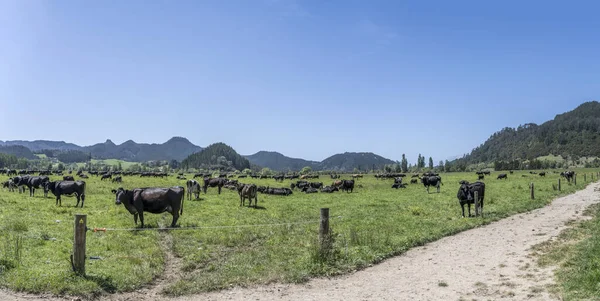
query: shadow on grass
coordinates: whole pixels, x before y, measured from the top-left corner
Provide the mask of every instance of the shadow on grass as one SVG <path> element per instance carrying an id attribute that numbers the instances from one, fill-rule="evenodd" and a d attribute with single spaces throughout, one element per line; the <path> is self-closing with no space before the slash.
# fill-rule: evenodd
<path id="1" fill-rule="evenodd" d="M 97 276 L 87 275 L 83 277 L 87 280 L 89 280 L 94 282 L 105 291 L 109 293 L 116 293 L 117 291 L 117 287 L 114 283 L 111 277 L 101 276 Z"/>

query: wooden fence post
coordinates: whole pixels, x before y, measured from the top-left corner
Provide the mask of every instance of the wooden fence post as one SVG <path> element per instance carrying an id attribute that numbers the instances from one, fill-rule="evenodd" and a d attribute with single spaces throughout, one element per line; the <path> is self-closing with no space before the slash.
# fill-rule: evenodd
<path id="1" fill-rule="evenodd" d="M 577 175 L 576 173 L 573 177 L 574 183 L 574 185 L 577 185 Z"/>
<path id="2" fill-rule="evenodd" d="M 475 215 L 476 217 L 479 216 L 480 204 L 478 195 L 478 191 L 474 191 L 475 208 Z"/>
<path id="3" fill-rule="evenodd" d="M 330 234 L 329 229 L 329 208 L 321 208 L 320 210 L 320 214 L 321 218 L 320 221 L 319 238 L 322 250 L 325 249 L 329 248 L 329 241 L 330 243 L 329 234 Z"/>
<path id="4" fill-rule="evenodd" d="M 534 194 L 534 185 L 533 181 L 530 185 L 530 191 L 531 199 L 533 200 L 535 199 Z"/>
<path id="5" fill-rule="evenodd" d="M 561 191 L 561 180 L 559 177 L 558 182 L 558 191 Z"/>
<path id="6" fill-rule="evenodd" d="M 86 244 L 87 216 L 82 214 L 75 214 L 74 234 L 73 255 L 71 255 L 71 262 L 73 266 L 73 270 L 80 275 L 85 275 Z"/>
<path id="7" fill-rule="evenodd" d="M 588 175 L 584 173 L 584 183 L 588 182 L 587 181 L 587 176 L 585 175 Z"/>

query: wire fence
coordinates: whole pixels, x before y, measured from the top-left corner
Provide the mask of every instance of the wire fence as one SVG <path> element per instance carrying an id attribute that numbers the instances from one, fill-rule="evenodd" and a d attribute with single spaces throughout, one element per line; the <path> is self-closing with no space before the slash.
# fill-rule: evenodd
<path id="1" fill-rule="evenodd" d="M 180 227 L 151 228 L 92 228 L 87 228 L 88 231 L 98 232 L 119 231 L 154 231 L 177 230 L 187 230 L 210 229 L 219 229 L 242 228 L 267 227 L 284 226 L 302 225 L 311 224 L 318 224 L 321 220 L 312 220 L 310 221 L 299 222 L 289 223 L 283 223 L 261 224 L 242 225 L 220 226 L 202 226 Z"/>

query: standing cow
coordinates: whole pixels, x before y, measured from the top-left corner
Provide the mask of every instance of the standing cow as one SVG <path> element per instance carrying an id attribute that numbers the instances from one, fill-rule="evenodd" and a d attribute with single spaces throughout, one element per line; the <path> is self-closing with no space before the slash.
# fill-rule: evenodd
<path id="1" fill-rule="evenodd" d="M 482 182 L 477 182 L 470 184 L 465 181 L 461 181 L 461 185 L 457 193 L 457 197 L 461 206 L 462 212 L 462 217 L 465 217 L 464 210 L 464 205 L 467 204 L 468 206 L 468 216 L 471 217 L 470 208 L 471 204 L 475 204 L 475 198 L 474 193 L 477 192 L 482 216 L 483 216 L 483 209 L 485 190 L 485 184 Z"/>
<path id="2" fill-rule="evenodd" d="M 421 181 L 424 185 L 428 193 L 429 193 L 429 187 L 432 186 L 436 187 L 437 188 L 437 192 L 440 193 L 440 184 L 443 185 L 442 181 L 440 176 L 423 176 L 421 179 Z"/>
<path id="3" fill-rule="evenodd" d="M 46 194 L 48 190 L 56 196 L 56 205 L 62 206 L 61 195 L 74 196 L 77 198 L 77 203 L 75 207 L 77 207 L 81 200 L 81 207 L 83 207 L 85 199 L 85 188 L 86 184 L 85 181 L 55 181 L 51 182 L 47 182 L 44 186 L 44 190 Z"/>
<path id="4" fill-rule="evenodd" d="M 204 184 L 203 188 L 205 195 L 207 192 L 207 188 L 210 187 L 218 187 L 218 194 L 220 195 L 222 188 L 226 183 L 227 181 L 227 179 L 223 178 L 210 178 L 206 177 L 208 178 L 204 178 Z"/>
<path id="5" fill-rule="evenodd" d="M 200 194 L 201 188 L 200 184 L 195 180 L 193 179 L 191 179 L 186 182 L 188 200 L 192 200 L 191 199 L 193 193 L 195 195 L 195 199 L 198 199 Z"/>
<path id="6" fill-rule="evenodd" d="M 249 199 L 249 203 L 248 207 L 251 207 L 253 198 L 254 200 L 254 206 L 256 209 L 257 205 L 257 186 L 254 184 L 241 184 L 238 187 L 238 191 L 240 196 L 240 206 L 244 206 L 245 204 L 245 199 L 247 198 Z M 240 190 L 239 188 L 240 186 L 242 188 Z"/>
<path id="7" fill-rule="evenodd" d="M 137 226 L 138 215 L 143 229 L 144 223 L 143 211 L 151 213 L 158 214 L 165 212 L 171 213 L 173 217 L 171 227 L 175 227 L 179 216 L 183 214 L 184 191 L 184 187 L 178 186 L 168 188 L 138 188 L 131 190 L 125 190 L 121 188 L 112 191 L 116 196 L 116 205 L 123 204 L 128 211 L 134 216 L 134 221 Z"/>

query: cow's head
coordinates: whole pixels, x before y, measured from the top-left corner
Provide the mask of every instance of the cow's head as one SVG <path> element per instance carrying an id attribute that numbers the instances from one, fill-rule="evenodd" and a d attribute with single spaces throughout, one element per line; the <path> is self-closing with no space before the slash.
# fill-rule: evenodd
<path id="1" fill-rule="evenodd" d="M 122 204 L 120 203 L 124 203 L 128 202 L 128 201 L 127 193 L 128 191 L 122 188 L 118 188 L 117 190 L 113 189 L 112 192 L 116 196 L 115 200 L 115 204 L 118 205 Z"/>
<path id="2" fill-rule="evenodd" d="M 464 200 L 471 201 L 473 200 L 473 198 L 469 190 L 469 184 L 468 182 L 463 180 L 463 181 L 459 182 L 461 183 L 461 185 L 457 194 L 457 198 L 462 201 Z"/>

